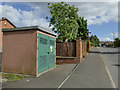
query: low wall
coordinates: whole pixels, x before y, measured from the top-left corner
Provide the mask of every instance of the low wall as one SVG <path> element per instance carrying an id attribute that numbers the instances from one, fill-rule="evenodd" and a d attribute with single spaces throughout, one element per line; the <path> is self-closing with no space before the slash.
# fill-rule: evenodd
<path id="1" fill-rule="evenodd" d="M 79 63 L 80 61 L 75 58 L 77 57 L 73 58 L 66 58 L 62 57 L 60 58 L 56 58 L 56 64 L 68 64 Z"/>

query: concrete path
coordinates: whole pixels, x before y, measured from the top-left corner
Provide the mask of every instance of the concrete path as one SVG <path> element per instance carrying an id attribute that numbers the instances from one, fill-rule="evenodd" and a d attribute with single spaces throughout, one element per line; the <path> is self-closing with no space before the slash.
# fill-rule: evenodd
<path id="1" fill-rule="evenodd" d="M 107 74 L 106 70 L 101 57 L 99 50 L 97 48 L 93 48 L 93 49 L 89 54 L 84 60 L 83 62 L 79 64 L 79 65 L 71 75 L 66 82 L 59 88 L 112 88 L 112 86 Z"/>

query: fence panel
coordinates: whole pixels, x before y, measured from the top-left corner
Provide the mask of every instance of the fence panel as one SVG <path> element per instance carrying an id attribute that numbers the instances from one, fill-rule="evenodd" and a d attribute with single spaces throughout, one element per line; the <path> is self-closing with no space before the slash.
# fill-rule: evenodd
<path id="1" fill-rule="evenodd" d="M 76 57 L 76 43 L 74 42 L 71 42 L 67 43 L 56 43 L 56 56 L 60 56 L 69 57 Z"/>

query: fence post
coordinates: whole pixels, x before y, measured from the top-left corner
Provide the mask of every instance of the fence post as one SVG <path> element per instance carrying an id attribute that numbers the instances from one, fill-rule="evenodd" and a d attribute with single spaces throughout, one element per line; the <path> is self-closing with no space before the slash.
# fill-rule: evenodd
<path id="1" fill-rule="evenodd" d="M 76 41 L 76 55 L 78 62 L 79 60 L 79 63 L 82 58 L 82 42 L 81 38 L 77 38 Z"/>

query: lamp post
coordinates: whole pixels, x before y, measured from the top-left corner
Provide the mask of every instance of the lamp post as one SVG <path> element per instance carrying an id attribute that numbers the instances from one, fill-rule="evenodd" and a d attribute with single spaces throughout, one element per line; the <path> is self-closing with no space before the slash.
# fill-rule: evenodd
<path id="1" fill-rule="evenodd" d="M 89 48 L 90 44 L 89 43 L 89 34 L 92 32 L 88 32 L 88 54 L 89 52 Z"/>

